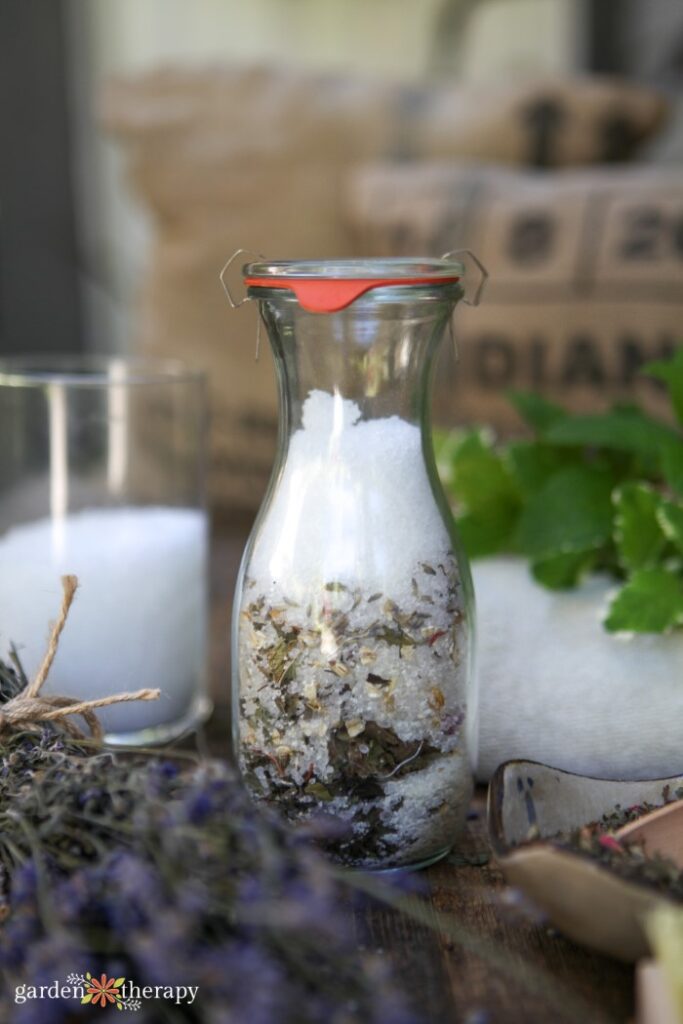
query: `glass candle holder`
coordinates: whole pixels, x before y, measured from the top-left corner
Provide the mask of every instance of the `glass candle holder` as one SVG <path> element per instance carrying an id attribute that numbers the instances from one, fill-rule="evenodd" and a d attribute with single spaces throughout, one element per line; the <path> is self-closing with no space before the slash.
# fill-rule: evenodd
<path id="1" fill-rule="evenodd" d="M 145 687 L 160 687 L 161 698 L 151 703 L 134 702 L 105 708 L 99 713 L 109 742 L 141 744 L 164 742 L 196 726 L 211 711 L 207 691 L 207 562 L 208 534 L 205 495 L 206 402 L 203 376 L 174 363 L 73 357 L 0 360 L 0 658 L 5 660 L 14 646 L 29 678 L 36 672 L 44 653 L 49 629 L 61 602 L 61 574 L 76 574 L 81 584 L 44 691 L 88 700 Z"/>

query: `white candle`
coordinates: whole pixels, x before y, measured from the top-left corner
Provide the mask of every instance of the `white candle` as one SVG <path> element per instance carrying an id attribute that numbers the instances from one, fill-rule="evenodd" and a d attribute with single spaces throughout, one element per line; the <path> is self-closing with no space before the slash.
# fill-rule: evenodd
<path id="1" fill-rule="evenodd" d="M 80 585 L 45 691 L 87 699 L 147 687 L 160 687 L 162 696 L 157 702 L 124 704 L 103 710 L 100 717 L 108 734 L 130 734 L 154 728 L 172 734 L 176 725 L 195 716 L 205 699 L 207 608 L 206 590 L 207 530 L 206 515 L 198 510 L 169 508 L 120 508 L 83 511 L 64 518 L 58 545 L 50 518 L 16 527 L 0 537 L 0 657 L 6 660 L 11 644 L 16 646 L 28 676 L 35 674 L 44 653 L 51 621 L 55 619 L 61 599 L 61 573 L 77 574 Z"/>

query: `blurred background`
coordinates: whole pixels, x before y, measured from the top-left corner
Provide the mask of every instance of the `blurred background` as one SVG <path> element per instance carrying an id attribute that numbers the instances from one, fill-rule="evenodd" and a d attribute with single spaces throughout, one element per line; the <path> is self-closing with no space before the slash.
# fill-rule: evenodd
<path id="1" fill-rule="evenodd" d="M 0 98 L 4 139 L 0 164 L 0 354 L 87 351 L 176 356 L 210 371 L 213 421 L 212 495 L 219 510 L 257 508 L 272 463 L 276 426 L 275 384 L 268 355 L 254 364 L 255 309 L 230 310 L 217 282 L 222 264 L 240 246 L 277 258 L 425 254 L 466 247 L 474 249 L 492 274 L 484 306 L 456 314 L 461 361 L 445 346 L 435 405 L 440 422 L 487 422 L 503 432 L 517 428 L 503 395 L 507 388 L 533 388 L 583 410 L 620 398 L 639 397 L 656 411 L 660 399 L 655 384 L 638 382 L 638 367 L 680 344 L 683 273 L 683 102 L 683 6 L 673 0 L 218 0 L 4 0 L 0 8 Z"/>

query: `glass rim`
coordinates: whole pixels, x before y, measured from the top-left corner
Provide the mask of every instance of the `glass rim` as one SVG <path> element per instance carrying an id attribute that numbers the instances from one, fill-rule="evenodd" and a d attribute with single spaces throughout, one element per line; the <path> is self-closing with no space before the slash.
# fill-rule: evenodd
<path id="1" fill-rule="evenodd" d="M 465 277 L 465 265 L 462 261 L 433 257 L 415 257 L 309 260 L 311 259 L 250 262 L 243 266 L 243 276 L 260 278 L 341 279 L 348 280 L 361 279 L 406 278 L 427 277 L 433 279 L 431 283 L 438 284 L 441 279 L 447 279 L 457 276 L 461 278 Z"/>
<path id="2" fill-rule="evenodd" d="M 10 355 L 0 357 L 0 387 L 42 387 L 55 384 L 76 388 L 107 388 L 115 385 L 122 386 L 188 384 L 204 384 L 206 377 L 204 371 L 191 368 L 180 360 L 172 359 L 72 353 L 56 354 L 38 353 L 29 355 Z"/>

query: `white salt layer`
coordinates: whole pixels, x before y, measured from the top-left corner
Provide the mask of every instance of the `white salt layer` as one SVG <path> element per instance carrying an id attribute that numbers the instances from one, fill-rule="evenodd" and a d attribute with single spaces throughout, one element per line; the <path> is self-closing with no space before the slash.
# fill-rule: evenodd
<path id="1" fill-rule="evenodd" d="M 27 673 L 32 676 L 39 666 L 61 599 L 60 576 L 65 573 L 77 574 L 80 585 L 45 691 L 86 699 L 147 687 L 159 687 L 163 693 L 157 702 L 124 704 L 101 711 L 101 719 L 108 733 L 130 733 L 159 726 L 170 727 L 190 714 L 205 690 L 207 609 L 206 594 L 207 531 L 205 514 L 197 510 L 156 507 L 90 510 L 71 515 L 59 525 L 45 519 L 12 529 L 0 538 L 0 657 L 6 658 L 11 644 L 16 645 Z"/>
<path id="2" fill-rule="evenodd" d="M 478 618 L 477 658 L 480 702 L 480 731 L 478 777 L 486 780 L 501 762 L 513 758 L 535 759 L 579 774 L 626 779 L 662 777 L 683 772 L 683 636 L 679 630 L 665 636 L 639 635 L 626 639 L 606 633 L 600 621 L 616 582 L 604 576 L 593 576 L 576 590 L 562 593 L 550 591 L 535 583 L 524 560 L 517 558 L 490 558 L 473 563 Z"/>
<path id="3" fill-rule="evenodd" d="M 337 580 L 347 585 L 360 581 L 365 591 L 389 593 L 398 604 L 410 602 L 410 577 L 405 568 L 445 557 L 450 549 L 450 541 L 432 492 L 423 458 L 420 428 L 396 416 L 359 422 L 360 410 L 354 402 L 320 391 L 312 391 L 304 405 L 303 428 L 293 433 L 282 477 L 268 509 L 252 553 L 249 574 L 267 592 L 277 580 L 290 598 L 300 601 L 326 581 Z"/>

